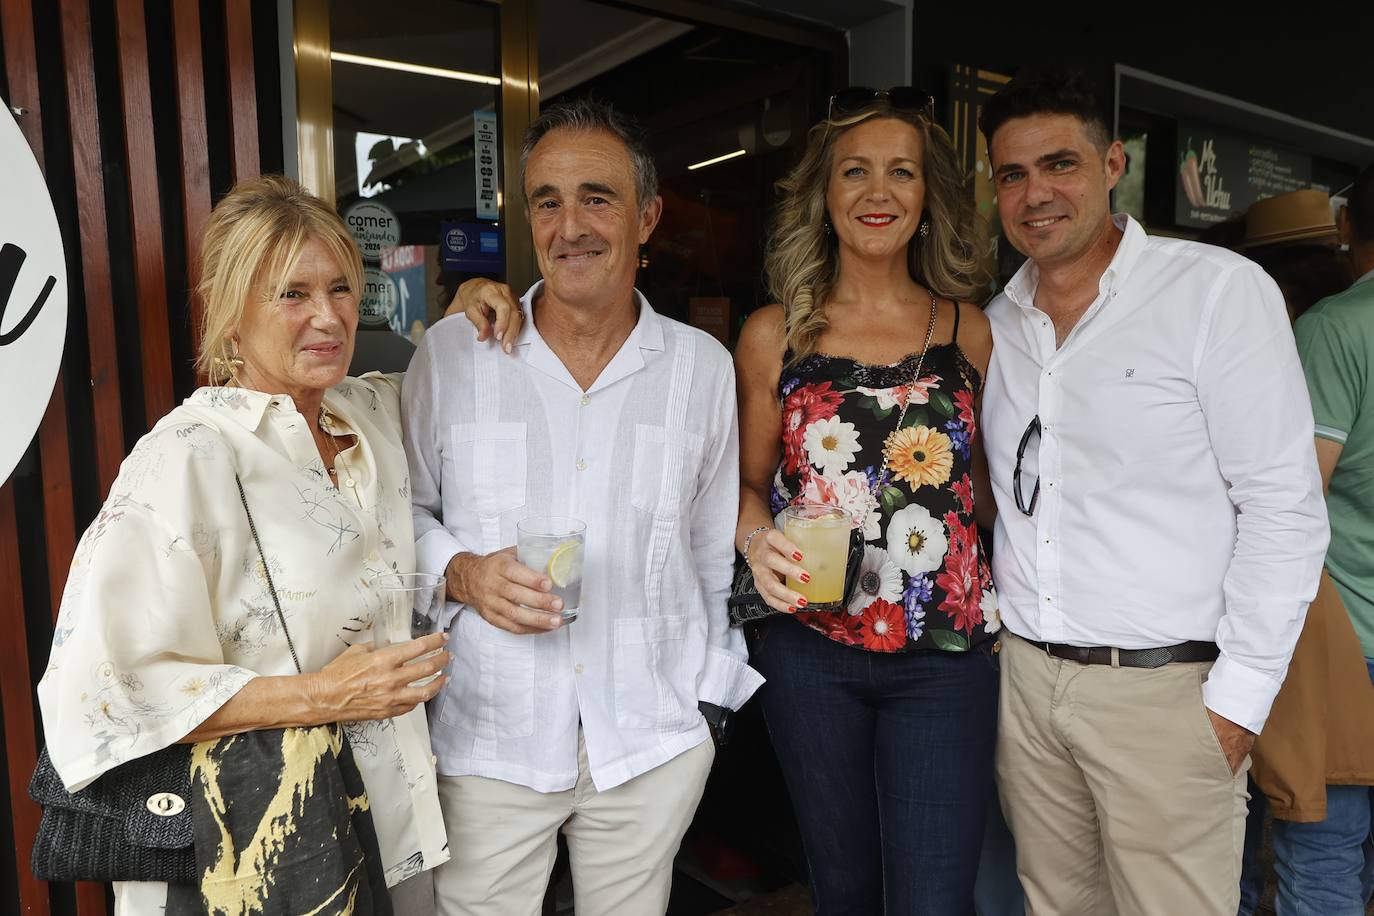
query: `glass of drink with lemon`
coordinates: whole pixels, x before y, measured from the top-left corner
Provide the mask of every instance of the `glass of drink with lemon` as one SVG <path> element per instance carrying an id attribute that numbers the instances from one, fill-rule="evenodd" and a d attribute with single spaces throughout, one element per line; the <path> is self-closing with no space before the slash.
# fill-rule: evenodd
<path id="1" fill-rule="evenodd" d="M 521 564 L 549 577 L 552 585 L 552 593 L 563 601 L 561 616 L 565 623 L 576 619 L 579 612 L 584 563 L 586 524 L 572 517 L 546 516 L 533 516 L 517 522 L 517 558 Z"/>
<path id="2" fill-rule="evenodd" d="M 789 575 L 785 578 L 787 587 L 800 593 L 808 602 L 806 609 L 822 609 L 837 606 L 843 601 L 850 532 L 852 525 L 849 515 L 838 507 L 811 503 L 803 503 L 783 509 L 783 533 L 803 555 L 802 566 L 810 574 L 810 582 L 803 582 Z"/>

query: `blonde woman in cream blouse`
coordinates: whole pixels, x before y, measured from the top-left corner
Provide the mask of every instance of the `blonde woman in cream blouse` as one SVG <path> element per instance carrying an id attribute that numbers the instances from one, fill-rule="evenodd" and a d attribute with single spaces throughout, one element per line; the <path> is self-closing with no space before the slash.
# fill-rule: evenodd
<path id="1" fill-rule="evenodd" d="M 206 313 L 199 367 L 217 387 L 200 388 L 137 443 L 76 552 L 57 623 L 51 659 L 38 690 L 51 759 L 69 789 L 80 789 L 116 765 L 164 748 L 253 730 L 342 722 L 365 785 L 386 875 L 398 913 L 425 912 L 433 905 L 422 874 L 448 859 L 422 703 L 443 687 L 444 676 L 421 688 L 407 685 L 445 667 L 449 653 L 405 665 L 446 642 L 442 633 L 374 652 L 370 628 L 381 603 L 369 580 L 375 573 L 415 569 L 407 464 L 400 442 L 398 388 L 386 377 L 346 378 L 357 323 L 362 261 L 337 213 L 286 178 L 268 177 L 240 184 L 216 207 L 206 227 L 201 293 Z M 116 913 L 191 912 L 199 900 L 196 888 L 131 882 L 116 885 Z M 234 479 L 240 477 L 302 672 L 298 675 L 278 619 Z"/>

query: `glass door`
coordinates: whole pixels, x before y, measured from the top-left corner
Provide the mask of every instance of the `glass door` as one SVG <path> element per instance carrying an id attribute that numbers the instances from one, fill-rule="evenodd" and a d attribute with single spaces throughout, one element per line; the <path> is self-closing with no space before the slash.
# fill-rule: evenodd
<path id="1" fill-rule="evenodd" d="M 497 3 L 480 0 L 412 0 L 383 5 L 371 0 L 297 0 L 294 25 L 301 173 L 303 181 L 322 197 L 331 197 L 364 253 L 365 269 L 354 371 L 403 369 L 425 329 L 442 315 L 461 281 L 473 276 L 489 276 L 519 284 L 528 274 L 528 233 L 518 195 L 512 212 L 506 207 L 507 134 L 518 137 L 528 122 L 528 100 L 535 91 L 520 34 L 513 41 L 502 32 L 521 31 L 524 0 Z M 517 78 L 503 81 L 503 53 Z"/>

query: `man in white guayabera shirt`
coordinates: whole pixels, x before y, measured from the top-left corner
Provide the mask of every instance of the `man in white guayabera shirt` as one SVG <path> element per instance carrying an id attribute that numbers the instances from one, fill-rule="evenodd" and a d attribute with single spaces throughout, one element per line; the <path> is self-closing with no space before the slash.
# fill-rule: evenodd
<path id="1" fill-rule="evenodd" d="M 1254 263 L 1219 248 L 1147 235 L 1131 217 L 1111 215 L 1109 195 L 1126 166 L 1121 142 L 1113 141 L 1089 85 L 1068 74 L 1032 74 L 1016 79 L 985 104 L 982 117 L 1005 236 L 1029 261 L 987 307 L 995 340 L 983 403 L 983 426 L 997 508 L 994 571 L 1005 627 L 997 768 L 1002 801 L 1016 844 L 1028 914 L 1068 916 L 1171 914 L 1234 916 L 1237 910 L 1249 750 L 1269 713 L 1318 582 L 1329 533 L 1312 437 L 1312 412 L 1280 290 Z"/>
<path id="2" fill-rule="evenodd" d="M 524 141 L 522 186 L 542 279 L 520 301 L 530 319 L 505 348 L 481 340 L 463 318 L 444 319 L 427 332 L 405 379 L 404 406 L 420 570 L 446 573 L 450 602 L 442 624 L 452 635 L 451 681 L 431 706 L 431 726 L 452 866 L 436 875 L 437 908 L 444 914 L 538 914 L 561 830 L 568 840 L 578 914 L 662 914 L 667 908 L 673 858 L 702 794 L 715 751 L 707 719 L 739 707 L 763 680 L 747 666 L 743 636 L 729 628 L 726 614 L 738 493 L 738 442 L 732 365 L 726 349 L 702 332 L 657 315 L 634 286 L 639 247 L 650 237 L 661 211 L 656 172 L 639 126 L 601 103 L 579 102 L 547 109 L 531 126 Z M 562 624 L 548 571 L 526 568 L 515 560 L 516 523 L 533 515 L 572 516 L 586 523 L 585 564 L 578 619 Z"/>

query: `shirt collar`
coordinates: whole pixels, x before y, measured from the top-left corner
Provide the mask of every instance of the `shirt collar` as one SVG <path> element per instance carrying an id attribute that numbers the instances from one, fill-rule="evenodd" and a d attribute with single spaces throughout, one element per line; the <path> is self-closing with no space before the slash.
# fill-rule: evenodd
<path id="1" fill-rule="evenodd" d="M 295 402 L 287 395 L 272 395 L 255 390 L 229 386 L 219 387 L 209 386 L 198 389 L 186 400 L 186 404 L 210 409 L 234 421 L 250 432 L 256 431 L 269 407 L 284 402 L 293 410 Z"/>
<path id="2" fill-rule="evenodd" d="M 1122 231 L 1123 236 L 1111 261 L 1099 281 L 1099 296 L 1104 292 L 1117 290 L 1138 261 L 1148 242 L 1148 236 L 1138 222 L 1127 213 L 1112 215 L 1113 224 Z M 1028 259 L 1006 285 L 1004 292 L 1013 303 L 1025 310 L 1033 308 L 1039 280 L 1039 269 L 1033 260 Z"/>
<path id="3" fill-rule="evenodd" d="M 298 411 L 293 398 L 284 394 L 274 394 L 238 387 L 200 387 L 187 399 L 186 404 L 208 408 L 232 420 L 250 432 L 256 432 L 270 408 L 285 413 Z M 332 388 L 325 392 L 322 405 L 338 422 L 337 427 L 341 434 L 351 433 L 353 429 L 348 399 Z"/>
<path id="4" fill-rule="evenodd" d="M 644 352 L 649 351 L 661 351 L 665 348 L 662 324 L 642 293 L 635 291 L 639 312 L 635 327 L 586 393 L 590 394 L 604 388 L 644 367 Z M 521 302 L 527 318 L 516 341 L 517 351 L 529 366 L 573 388 L 581 389 L 562 362 L 543 339 L 534 324 L 532 304 L 543 284 L 542 280 L 535 283 L 522 298 Z"/>
<path id="5" fill-rule="evenodd" d="M 635 326 L 625 343 L 625 347 L 635 346 L 642 350 L 659 351 L 664 350 L 664 338 L 661 323 L 655 320 L 656 314 L 642 293 L 636 288 L 634 293 L 638 307 L 638 318 Z M 528 346 L 537 341 L 544 343 L 533 321 L 533 303 L 545 281 L 541 279 L 535 282 L 521 298 L 520 303 L 526 317 L 515 343 L 516 347 Z"/>
<path id="6" fill-rule="evenodd" d="M 1374 269 L 1372 269 L 1363 275 L 1355 281 L 1355 285 L 1361 283 L 1374 279 Z"/>

